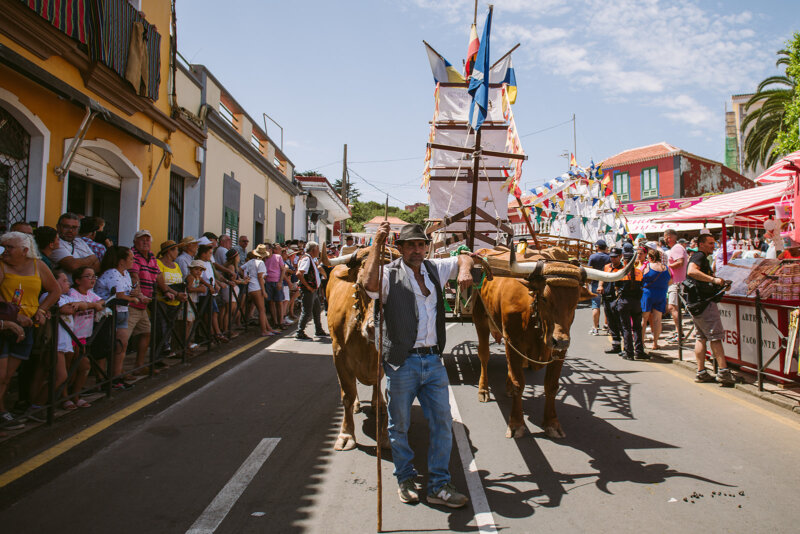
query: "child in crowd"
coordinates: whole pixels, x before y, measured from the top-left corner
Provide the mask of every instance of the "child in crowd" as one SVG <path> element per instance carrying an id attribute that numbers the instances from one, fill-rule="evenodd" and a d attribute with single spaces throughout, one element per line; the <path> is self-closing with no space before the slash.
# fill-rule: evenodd
<path id="1" fill-rule="evenodd" d="M 101 264 L 101 275 L 96 284 L 96 293 L 103 299 L 107 301 L 115 297 L 119 302 L 116 307 L 117 317 L 114 355 L 113 360 L 113 372 L 114 380 L 112 385 L 114 389 L 126 389 L 133 387 L 124 381 L 122 375 L 124 359 L 126 352 L 128 340 L 128 308 L 127 303 L 134 303 L 139 302 L 140 289 L 134 288 L 128 271 L 133 265 L 134 260 L 132 251 L 128 247 L 120 246 L 112 246 L 106 253 Z"/>
<path id="2" fill-rule="evenodd" d="M 219 320 L 219 308 L 215 298 L 222 287 L 221 283 L 215 279 L 215 272 L 211 260 L 213 253 L 213 245 L 200 245 L 195 259 L 203 262 L 204 268 L 202 279 L 205 284 L 209 289 L 210 293 L 212 312 L 212 333 L 216 341 L 226 343 L 229 341 L 221 332 Z"/>
<path id="3" fill-rule="evenodd" d="M 186 336 L 189 342 L 189 351 L 193 350 L 197 348 L 197 344 L 188 338 L 191 334 L 192 324 L 196 316 L 196 311 L 200 296 L 204 295 L 211 289 L 210 285 L 203 280 L 202 276 L 206 266 L 202 260 L 193 260 L 189 265 L 189 273 L 186 277 L 186 290 L 188 294 L 190 302 L 187 309 L 186 330 Z"/>
<path id="4" fill-rule="evenodd" d="M 103 311 L 106 302 L 93 291 L 97 278 L 94 270 L 88 266 L 83 266 L 73 271 L 73 286 L 69 292 L 69 296 L 73 298 L 73 305 L 76 309 L 73 319 L 73 331 L 81 345 L 86 345 L 87 340 L 92 336 L 95 324 L 95 314 Z M 88 403 L 83 406 L 76 396 L 82 389 L 90 368 L 88 359 L 85 355 L 81 361 L 79 369 L 85 370 L 76 376 L 73 388 L 75 392 L 75 403 L 77 407 L 88 407 Z M 72 365 L 72 360 L 67 357 L 66 364 L 68 368 Z M 78 349 L 73 340 L 73 348 Z M 80 352 L 75 349 L 74 354 Z"/>

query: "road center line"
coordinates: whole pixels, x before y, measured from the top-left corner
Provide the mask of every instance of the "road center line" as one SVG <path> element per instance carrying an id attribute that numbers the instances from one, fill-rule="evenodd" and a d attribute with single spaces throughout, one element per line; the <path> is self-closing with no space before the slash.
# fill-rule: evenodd
<path id="1" fill-rule="evenodd" d="M 496 524 L 488 502 L 464 427 L 452 387 L 448 386 L 454 433 L 465 476 L 476 523 L 479 532 L 486 533 L 497 533 Z"/>
<path id="2" fill-rule="evenodd" d="M 216 530 L 243 493 L 278 444 L 281 438 L 264 438 L 244 462 L 233 476 L 190 528 L 186 534 L 211 534 Z"/>
<path id="3" fill-rule="evenodd" d="M 455 397 L 452 386 L 448 386 L 452 420 L 454 421 L 453 430 L 462 464 L 473 509 L 476 523 L 480 533 L 497 533 L 496 524 L 487 499 L 465 429 Z M 451 323 L 446 327 L 447 331 L 458 323 Z"/>

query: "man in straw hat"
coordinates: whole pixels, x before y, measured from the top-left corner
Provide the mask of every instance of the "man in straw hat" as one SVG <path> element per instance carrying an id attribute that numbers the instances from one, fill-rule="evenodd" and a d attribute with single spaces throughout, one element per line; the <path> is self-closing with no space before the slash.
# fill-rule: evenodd
<path id="1" fill-rule="evenodd" d="M 364 286 L 370 298 L 383 300 L 382 345 L 383 367 L 386 375 L 389 420 L 388 429 L 400 500 L 405 503 L 419 502 L 418 488 L 415 480 L 417 473 L 412 462 L 414 454 L 408 442 L 412 403 L 417 397 L 428 420 L 430 432 L 428 459 L 429 478 L 427 496 L 427 503 L 459 508 L 467 504 L 468 498 L 457 491 L 451 481 L 449 465 L 452 442 L 452 420 L 449 402 L 449 380 L 441 358 L 445 343 L 444 304 L 441 285 L 457 275 L 459 285 L 465 290 L 473 284 L 470 270 L 474 264 L 469 254 L 425 261 L 429 240 L 420 225 L 410 224 L 403 227 L 396 242 L 402 257 L 386 265 L 381 285 L 379 281 L 380 264 L 378 251 L 385 242 L 391 230 L 388 222 L 383 222 L 377 231 L 366 265 L 366 281 Z"/>

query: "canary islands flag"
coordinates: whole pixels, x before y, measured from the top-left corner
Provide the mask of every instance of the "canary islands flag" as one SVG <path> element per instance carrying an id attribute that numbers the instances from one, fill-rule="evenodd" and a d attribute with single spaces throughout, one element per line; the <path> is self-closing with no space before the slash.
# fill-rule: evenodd
<path id="1" fill-rule="evenodd" d="M 435 83 L 466 83 L 465 77 L 459 72 L 442 56 L 427 43 L 424 42 L 429 60 Z"/>
<path id="2" fill-rule="evenodd" d="M 510 54 L 498 62 L 495 66 L 491 68 L 489 80 L 492 83 L 506 84 L 509 99 L 509 103 L 514 104 L 517 96 L 517 84 L 514 70 Z"/>

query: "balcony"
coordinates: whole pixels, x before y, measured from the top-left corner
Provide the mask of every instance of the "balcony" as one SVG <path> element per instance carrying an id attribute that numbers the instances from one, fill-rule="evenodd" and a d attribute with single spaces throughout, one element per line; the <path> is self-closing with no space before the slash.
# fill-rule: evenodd
<path id="1" fill-rule="evenodd" d="M 143 98 L 155 103 L 159 96 L 161 55 L 161 34 L 126 0 L 0 0 L 0 31 L 42 59 L 47 59 L 52 56 L 61 56 L 79 70 L 87 87 L 113 103 L 129 114 L 143 110 L 144 104 L 136 101 Z"/>

